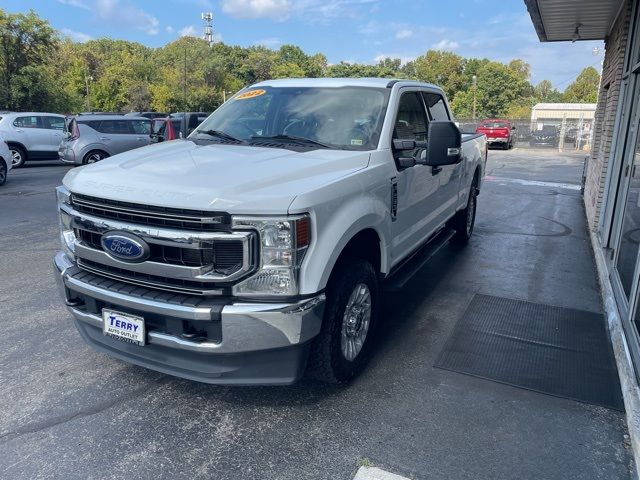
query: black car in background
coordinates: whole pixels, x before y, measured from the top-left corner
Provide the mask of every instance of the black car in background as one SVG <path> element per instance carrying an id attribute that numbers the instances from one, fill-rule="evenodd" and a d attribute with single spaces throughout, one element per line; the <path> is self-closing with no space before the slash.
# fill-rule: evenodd
<path id="1" fill-rule="evenodd" d="M 557 127 L 550 125 L 546 125 L 540 130 L 533 131 L 531 136 L 530 143 L 531 147 L 538 146 L 558 147 L 559 143 L 559 135 Z"/>

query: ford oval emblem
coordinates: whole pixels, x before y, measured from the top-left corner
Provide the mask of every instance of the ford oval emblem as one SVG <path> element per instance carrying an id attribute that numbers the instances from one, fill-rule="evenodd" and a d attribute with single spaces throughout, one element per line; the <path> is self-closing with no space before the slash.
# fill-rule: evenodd
<path id="1" fill-rule="evenodd" d="M 150 250 L 148 244 L 143 240 L 135 235 L 130 234 L 126 232 L 108 232 L 101 236 L 101 243 L 104 251 L 110 256 L 115 259 L 126 262 L 141 262 L 145 260 L 149 257 Z"/>

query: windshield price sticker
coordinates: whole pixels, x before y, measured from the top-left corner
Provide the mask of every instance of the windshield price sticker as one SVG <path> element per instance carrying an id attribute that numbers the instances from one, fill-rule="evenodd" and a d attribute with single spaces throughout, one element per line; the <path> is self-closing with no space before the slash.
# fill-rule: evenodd
<path id="1" fill-rule="evenodd" d="M 242 100 L 254 98 L 265 94 L 267 92 L 264 90 L 261 89 L 257 90 L 253 90 L 245 92 L 235 97 L 236 100 Z"/>

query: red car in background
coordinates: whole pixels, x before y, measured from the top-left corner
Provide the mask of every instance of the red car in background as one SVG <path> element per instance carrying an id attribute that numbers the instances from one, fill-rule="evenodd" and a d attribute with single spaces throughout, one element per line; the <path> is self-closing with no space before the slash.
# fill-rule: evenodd
<path id="1" fill-rule="evenodd" d="M 181 120 L 168 117 L 164 118 L 156 118 L 152 120 L 151 143 L 155 143 L 172 140 L 180 138 L 180 126 Z"/>
<path id="2" fill-rule="evenodd" d="M 500 145 L 505 149 L 509 149 L 513 147 L 516 127 L 511 124 L 510 121 L 502 119 L 484 119 L 476 129 L 476 133 L 484 134 L 487 138 L 487 143 L 489 146 Z"/>

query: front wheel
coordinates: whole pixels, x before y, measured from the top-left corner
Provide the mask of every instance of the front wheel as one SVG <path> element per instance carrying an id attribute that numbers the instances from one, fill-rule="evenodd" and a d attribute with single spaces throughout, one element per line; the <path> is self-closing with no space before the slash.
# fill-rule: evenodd
<path id="1" fill-rule="evenodd" d="M 457 213 L 452 219 L 450 225 L 456 232 L 452 239 L 453 242 L 459 245 L 466 245 L 469 241 L 472 235 L 475 223 L 477 203 L 477 196 L 478 192 L 476 179 L 474 180 L 470 190 L 467 204 L 465 208 Z"/>
<path id="2" fill-rule="evenodd" d="M 309 360 L 308 375 L 319 380 L 329 383 L 344 383 L 355 377 L 365 367 L 370 351 L 372 333 L 376 324 L 379 305 L 379 290 L 376 272 L 369 262 L 359 259 L 354 259 L 343 263 L 333 274 L 326 291 L 327 300 L 322 328 L 320 333 L 312 345 Z"/>
<path id="3" fill-rule="evenodd" d="M 107 157 L 108 155 L 101 151 L 92 151 L 85 155 L 85 156 L 83 160 L 83 164 L 86 165 L 98 162 Z"/>

